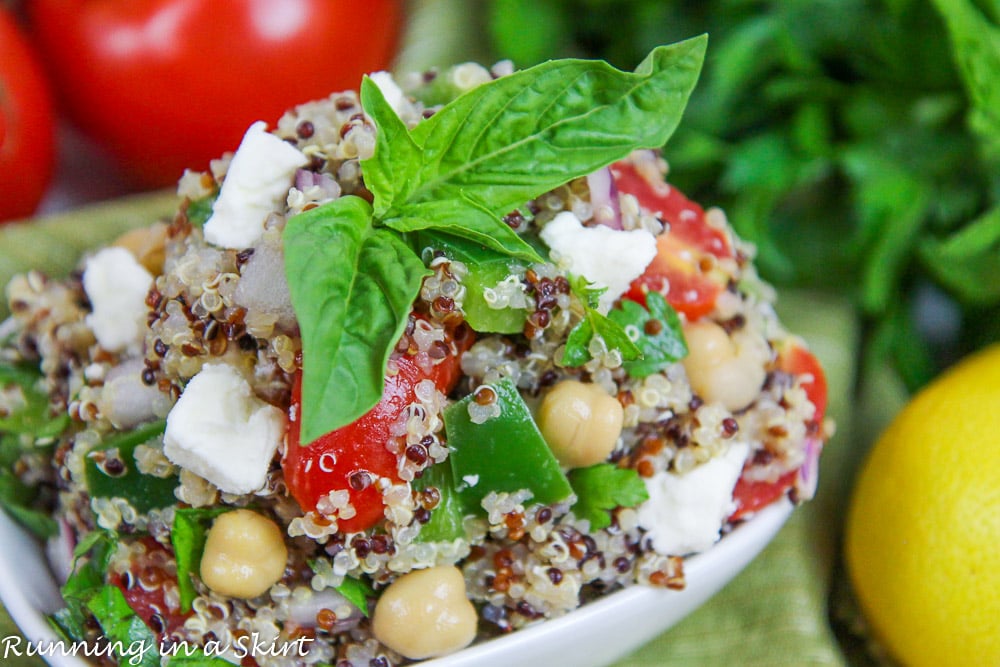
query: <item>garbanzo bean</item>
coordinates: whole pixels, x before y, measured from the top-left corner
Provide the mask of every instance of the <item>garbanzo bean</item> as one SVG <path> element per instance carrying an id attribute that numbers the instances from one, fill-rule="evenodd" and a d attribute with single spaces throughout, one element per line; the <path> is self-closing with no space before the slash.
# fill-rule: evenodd
<path id="1" fill-rule="evenodd" d="M 372 619 L 372 630 L 376 639 L 395 651 L 410 659 L 421 659 L 442 656 L 468 646 L 475 637 L 477 625 L 477 613 L 466 595 L 465 579 L 461 571 L 453 566 L 439 566 L 426 569 L 413 571 L 402 576 L 387 587 L 377 602 Z"/>
<path id="2" fill-rule="evenodd" d="M 263 594 L 283 576 L 288 556 L 281 530 L 273 521 L 253 511 L 241 509 L 222 514 L 216 519 L 208 533 L 201 562 L 200 572 L 203 583 L 218 594 L 249 600 Z"/>
<path id="3" fill-rule="evenodd" d="M 561 464 L 569 468 L 585 467 L 604 461 L 614 449 L 622 430 L 624 411 L 618 400 L 610 395 L 599 385 L 571 380 L 564 380 L 555 385 L 544 397 L 538 411 L 537 420 L 542 435 Z"/>
<path id="4" fill-rule="evenodd" d="M 165 247 L 168 235 L 168 226 L 160 221 L 148 227 L 133 229 L 121 235 L 112 244 L 129 250 L 140 264 L 155 276 L 162 274 L 165 257 Z"/>
<path id="5" fill-rule="evenodd" d="M 722 327 L 710 320 L 701 320 L 684 325 L 684 333 L 689 352 L 682 361 L 694 392 L 707 402 L 719 402 L 728 410 L 735 411 L 746 407 L 758 396 L 766 376 L 765 366 L 769 355 L 769 350 L 766 341 L 757 334 L 738 331 L 731 338 Z"/>

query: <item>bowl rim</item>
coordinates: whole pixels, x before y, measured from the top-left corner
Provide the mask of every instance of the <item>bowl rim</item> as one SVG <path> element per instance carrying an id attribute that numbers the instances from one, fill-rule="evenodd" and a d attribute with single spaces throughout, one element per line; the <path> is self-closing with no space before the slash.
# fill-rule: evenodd
<path id="1" fill-rule="evenodd" d="M 487 664 L 505 664 L 505 652 L 541 650 L 578 636 L 578 627 L 610 614 L 650 609 L 683 601 L 682 612 L 666 625 L 650 624 L 650 630 L 638 630 L 644 642 L 650 640 L 712 596 L 753 560 L 782 528 L 794 509 L 791 502 L 784 498 L 732 528 L 710 550 L 684 558 L 685 589 L 676 591 L 640 585 L 634 585 L 589 602 L 565 615 L 533 624 L 506 635 L 473 645 L 456 653 L 422 662 L 422 667 L 470 667 Z M 0 510 L 0 532 L 13 538 L 4 540 L 0 546 L 0 599 L 28 642 L 58 642 L 60 638 L 46 617 L 63 605 L 42 544 Z M 92 663 L 74 656 L 56 655 L 44 658 L 53 667 L 92 667 Z M 610 648 L 603 652 L 615 660 L 639 647 L 629 644 L 618 650 Z M 25 582 L 52 584 L 32 589 L 26 588 Z M 16 576 L 17 571 L 23 571 L 26 576 Z"/>

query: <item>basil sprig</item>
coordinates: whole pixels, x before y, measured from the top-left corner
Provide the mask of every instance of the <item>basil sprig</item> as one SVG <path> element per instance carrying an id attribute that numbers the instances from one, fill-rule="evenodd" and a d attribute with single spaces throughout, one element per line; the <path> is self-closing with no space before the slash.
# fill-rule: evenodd
<path id="1" fill-rule="evenodd" d="M 374 156 L 362 163 L 366 187 L 374 198 L 371 206 L 356 196 L 343 197 L 289 219 L 284 232 L 286 273 L 303 340 L 302 441 L 309 442 L 366 414 L 381 398 L 386 364 L 426 273 L 417 250 L 409 242 L 409 233 L 431 229 L 461 243 L 472 244 L 527 261 L 540 261 L 539 255 L 501 220 L 504 214 L 555 187 L 603 167 L 637 149 L 663 146 L 676 127 L 702 67 L 707 38 L 703 36 L 654 49 L 634 72 L 623 72 L 601 61 L 555 60 L 484 84 L 455 99 L 409 131 L 370 78 L 362 83 L 361 102 L 378 129 Z"/>

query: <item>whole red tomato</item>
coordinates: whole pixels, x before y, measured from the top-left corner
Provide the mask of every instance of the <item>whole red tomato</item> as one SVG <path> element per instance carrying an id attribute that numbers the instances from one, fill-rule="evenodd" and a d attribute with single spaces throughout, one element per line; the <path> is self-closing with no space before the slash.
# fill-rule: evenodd
<path id="1" fill-rule="evenodd" d="M 35 210 L 50 180 L 54 163 L 54 116 L 52 100 L 40 66 L 11 14 L 0 6 L 0 221 L 28 216 Z"/>
<path id="2" fill-rule="evenodd" d="M 257 119 L 273 124 L 287 108 L 340 90 L 358 88 L 363 73 L 386 68 L 393 57 L 402 24 L 402 0 L 247 0 L 232 3 L 214 0 L 31 0 L 26 8 L 68 115 L 86 132 L 107 147 L 129 169 L 139 184 L 171 185 L 186 168 L 205 169 L 211 159 L 236 148 L 247 127 Z"/>

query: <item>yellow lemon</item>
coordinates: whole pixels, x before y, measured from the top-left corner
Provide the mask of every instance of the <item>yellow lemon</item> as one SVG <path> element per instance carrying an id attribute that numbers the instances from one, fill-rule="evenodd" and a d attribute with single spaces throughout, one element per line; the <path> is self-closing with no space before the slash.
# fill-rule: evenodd
<path id="1" fill-rule="evenodd" d="M 1000 345 L 996 345 L 961 362 L 918 394 L 899 414 L 871 451 L 854 489 L 846 527 L 845 551 L 847 566 L 860 606 L 874 633 L 894 657 L 908 667 L 1000 666 Z"/>

